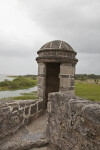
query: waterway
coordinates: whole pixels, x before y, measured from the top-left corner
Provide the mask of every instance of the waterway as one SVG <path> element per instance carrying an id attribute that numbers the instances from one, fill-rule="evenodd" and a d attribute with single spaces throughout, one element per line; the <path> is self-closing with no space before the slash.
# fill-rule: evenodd
<path id="1" fill-rule="evenodd" d="M 9 91 L 0 91 L 0 99 L 5 98 L 21 96 L 21 93 L 27 93 L 35 91 L 37 91 L 37 86 L 34 87 L 26 89 L 15 90 Z M 5 75 L 0 75 L 0 82 L 5 80 L 5 79 L 9 80 L 13 80 L 15 78 L 8 77 Z"/>
<path id="2" fill-rule="evenodd" d="M 0 74 L 0 82 L 5 81 L 3 80 L 7 80 L 11 81 L 15 78 L 9 77 L 8 76 L 10 75 L 4 75 Z"/>

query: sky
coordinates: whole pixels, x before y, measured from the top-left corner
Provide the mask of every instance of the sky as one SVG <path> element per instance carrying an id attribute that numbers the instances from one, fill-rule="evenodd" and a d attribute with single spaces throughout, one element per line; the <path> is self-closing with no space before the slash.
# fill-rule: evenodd
<path id="1" fill-rule="evenodd" d="M 76 57 L 79 61 L 76 67 L 76 73 L 89 74 L 100 74 L 100 0 L 0 0 L 0 74 L 22 75 L 27 74 L 37 74 L 38 66 L 36 60 L 37 55 L 37 51 L 46 43 L 50 41 L 57 40 L 61 40 L 69 43 L 72 47 L 77 53 Z"/>

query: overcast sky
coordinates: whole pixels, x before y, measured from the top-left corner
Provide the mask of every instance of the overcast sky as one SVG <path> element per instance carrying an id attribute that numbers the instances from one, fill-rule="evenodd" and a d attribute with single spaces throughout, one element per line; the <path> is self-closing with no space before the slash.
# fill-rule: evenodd
<path id="1" fill-rule="evenodd" d="M 96 74 L 100 74 L 100 0 L 0 0 L 0 74 L 37 74 L 37 64 L 35 60 L 37 55 L 37 51 L 47 42 L 54 40 L 62 40 L 70 44 L 77 53 L 77 57 L 79 61 L 76 67 L 76 73 L 85 73 L 89 74 L 93 73 Z"/>

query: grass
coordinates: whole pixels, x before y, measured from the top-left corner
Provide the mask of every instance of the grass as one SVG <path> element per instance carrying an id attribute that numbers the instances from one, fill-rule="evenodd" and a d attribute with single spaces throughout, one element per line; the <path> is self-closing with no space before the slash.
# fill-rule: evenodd
<path id="1" fill-rule="evenodd" d="M 96 101 L 100 101 L 100 84 L 89 83 L 85 83 L 76 81 L 75 84 L 75 95 L 88 100 Z"/>
<path id="2" fill-rule="evenodd" d="M 80 80 L 76 80 L 75 85 L 75 95 L 88 100 L 96 101 L 100 101 L 100 81 L 99 79 L 97 85 L 96 82 L 94 80 L 90 79 L 82 81 Z M 12 81 L 5 81 L 3 82 L 3 86 L 0 86 L 0 90 L 8 90 L 23 89 L 35 86 L 37 85 L 37 78 L 38 77 L 29 75 L 27 76 L 15 76 L 16 78 Z M 36 99 L 37 95 L 37 92 L 32 92 L 30 93 L 21 93 L 21 96 L 16 97 L 4 98 L 4 100 L 8 99 L 15 100 Z M 2 83 L 1 81 L 0 83 Z M 10 87 L 11 86 L 13 87 Z M 16 87 L 17 86 L 19 87 Z"/>

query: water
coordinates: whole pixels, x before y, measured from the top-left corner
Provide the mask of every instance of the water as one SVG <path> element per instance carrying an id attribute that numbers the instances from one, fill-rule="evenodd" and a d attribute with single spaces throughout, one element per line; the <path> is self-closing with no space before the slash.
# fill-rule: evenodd
<path id="1" fill-rule="evenodd" d="M 21 93 L 27 93 L 35 91 L 37 91 L 37 86 L 34 87 L 26 89 L 22 89 L 21 91 L 21 89 L 19 90 L 5 91 L 0 91 L 0 100 L 1 98 L 14 97 L 21 96 Z M 0 75 L 0 82 L 6 80 L 4 79 L 12 80 L 15 78 L 8 77 L 5 75 Z"/>
<path id="2" fill-rule="evenodd" d="M 9 77 L 6 75 L 1 75 L 0 73 L 0 82 L 1 82 L 7 79 L 7 80 L 11 81 L 15 78 Z"/>
<path id="3" fill-rule="evenodd" d="M 0 99 L 3 98 L 10 97 L 14 97 L 21 96 L 21 93 L 27 93 L 35 91 L 37 91 L 37 86 L 34 87 L 26 89 L 19 90 L 9 91 L 0 91 Z"/>

